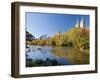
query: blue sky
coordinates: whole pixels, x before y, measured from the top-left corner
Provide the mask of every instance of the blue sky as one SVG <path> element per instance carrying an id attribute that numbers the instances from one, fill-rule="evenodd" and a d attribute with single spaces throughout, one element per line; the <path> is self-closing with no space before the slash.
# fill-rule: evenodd
<path id="1" fill-rule="evenodd" d="M 51 36 L 55 34 L 57 31 L 61 31 L 63 33 L 67 31 L 72 28 L 74 28 L 78 18 L 79 22 L 82 18 L 85 20 L 85 26 L 89 27 L 90 26 L 89 22 L 90 24 L 90 16 L 88 15 L 81 15 L 67 14 L 57 14 L 43 13 L 26 12 L 25 15 L 25 19 L 26 23 L 25 21 L 26 25 L 25 23 L 26 27 L 27 31 L 28 31 L 32 34 L 37 38 L 38 38 L 42 35 L 47 34 L 47 36 Z"/>

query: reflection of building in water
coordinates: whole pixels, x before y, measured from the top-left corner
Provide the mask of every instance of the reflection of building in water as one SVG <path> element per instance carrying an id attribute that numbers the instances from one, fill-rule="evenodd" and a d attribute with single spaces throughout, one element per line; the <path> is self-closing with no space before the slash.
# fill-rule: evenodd
<path id="1" fill-rule="evenodd" d="M 78 19 L 75 25 L 76 28 L 81 27 L 79 28 L 84 28 L 85 26 L 85 22 L 83 18 L 82 18 L 80 22 L 79 21 Z"/>

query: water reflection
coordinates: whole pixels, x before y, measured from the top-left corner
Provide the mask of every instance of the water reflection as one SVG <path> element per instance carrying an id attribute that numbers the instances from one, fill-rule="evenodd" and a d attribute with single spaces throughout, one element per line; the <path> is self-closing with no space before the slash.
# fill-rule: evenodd
<path id="1" fill-rule="evenodd" d="M 89 53 L 83 52 L 82 52 L 79 50 L 75 48 L 69 47 L 58 47 L 50 46 L 52 47 L 48 46 L 39 46 L 33 45 L 35 46 L 31 46 L 28 48 L 26 48 L 26 65 L 27 67 L 38 66 L 52 66 L 61 65 L 65 65 L 80 64 L 89 64 Z M 32 64 L 31 65 L 31 66 L 28 65 Z"/>

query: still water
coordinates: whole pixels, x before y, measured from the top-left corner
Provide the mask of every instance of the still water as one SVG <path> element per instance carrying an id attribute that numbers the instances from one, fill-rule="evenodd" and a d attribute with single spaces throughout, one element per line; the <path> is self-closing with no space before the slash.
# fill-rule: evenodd
<path id="1" fill-rule="evenodd" d="M 67 65 L 82 64 L 89 64 L 89 52 L 83 52 L 76 48 L 70 47 L 62 47 L 48 46 L 44 46 L 32 45 L 27 48 L 26 49 L 26 54 L 28 55 L 27 58 L 31 58 L 33 60 L 41 60 L 46 61 L 47 59 L 51 60 L 55 60 L 63 65 Z"/>

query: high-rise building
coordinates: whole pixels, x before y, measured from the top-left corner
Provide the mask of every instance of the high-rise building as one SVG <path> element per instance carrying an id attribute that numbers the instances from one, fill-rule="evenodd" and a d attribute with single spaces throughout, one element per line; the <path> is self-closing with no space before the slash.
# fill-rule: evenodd
<path id="1" fill-rule="evenodd" d="M 81 26 L 79 26 L 79 21 L 77 20 L 75 27 L 77 28 Z"/>
<path id="2" fill-rule="evenodd" d="M 75 27 L 78 28 L 78 27 L 83 28 L 85 27 L 85 22 L 83 18 L 82 18 L 80 22 L 77 20 Z"/>

